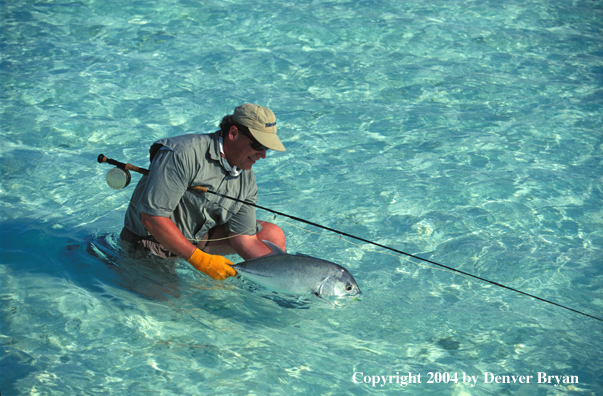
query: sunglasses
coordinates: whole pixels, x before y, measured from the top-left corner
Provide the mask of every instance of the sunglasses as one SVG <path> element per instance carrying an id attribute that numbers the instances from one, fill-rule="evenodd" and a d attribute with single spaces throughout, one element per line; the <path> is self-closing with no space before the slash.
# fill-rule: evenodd
<path id="1" fill-rule="evenodd" d="M 250 139 L 251 141 L 250 145 L 253 150 L 258 151 L 265 151 L 269 150 L 269 148 L 263 145 L 253 137 L 251 133 L 246 129 L 248 128 L 240 128 L 239 126 L 238 130 L 244 135 Z"/>

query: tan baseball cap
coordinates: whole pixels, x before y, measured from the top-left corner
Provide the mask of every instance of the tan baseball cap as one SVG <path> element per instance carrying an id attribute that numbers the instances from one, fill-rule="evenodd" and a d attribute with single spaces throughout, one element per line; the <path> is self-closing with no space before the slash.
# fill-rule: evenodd
<path id="1" fill-rule="evenodd" d="M 235 108 L 233 117 L 236 122 L 247 127 L 256 140 L 268 148 L 278 151 L 287 151 L 281 142 L 277 135 L 276 119 L 274 114 L 270 109 L 254 104 L 246 103 Z"/>

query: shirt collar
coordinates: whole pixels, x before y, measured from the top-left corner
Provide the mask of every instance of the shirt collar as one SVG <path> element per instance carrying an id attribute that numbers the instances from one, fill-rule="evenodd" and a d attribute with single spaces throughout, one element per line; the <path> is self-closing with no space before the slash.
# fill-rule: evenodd
<path id="1" fill-rule="evenodd" d="M 220 161 L 221 156 L 220 153 L 220 149 L 219 140 L 221 133 L 222 132 L 218 131 L 213 134 L 212 135 L 212 140 L 209 146 L 208 151 L 210 158 L 215 161 Z"/>
<path id="2" fill-rule="evenodd" d="M 219 152 L 220 157 L 219 158 L 222 166 L 231 176 L 236 177 L 240 175 L 243 171 L 244 170 L 238 169 L 236 165 L 231 167 L 227 160 L 226 160 L 223 147 L 223 138 L 221 133 L 218 133 L 218 138 L 217 145 Z"/>

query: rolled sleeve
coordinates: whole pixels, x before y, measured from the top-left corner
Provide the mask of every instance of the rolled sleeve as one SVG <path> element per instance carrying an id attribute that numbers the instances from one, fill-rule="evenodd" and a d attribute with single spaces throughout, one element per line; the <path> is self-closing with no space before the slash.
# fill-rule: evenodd
<path id="1" fill-rule="evenodd" d="M 243 204 L 235 215 L 226 223 L 227 233 L 233 232 L 231 233 L 246 235 L 256 235 L 262 228 L 256 220 L 256 208 L 250 205 Z M 255 198 L 253 204 L 257 201 Z"/>

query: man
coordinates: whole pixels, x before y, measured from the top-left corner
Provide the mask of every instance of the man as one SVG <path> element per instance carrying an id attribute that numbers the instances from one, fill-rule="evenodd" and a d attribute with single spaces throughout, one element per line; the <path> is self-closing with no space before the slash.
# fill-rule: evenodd
<path id="1" fill-rule="evenodd" d="M 231 262 L 221 255 L 236 253 L 246 260 L 267 254 L 271 251 L 261 240 L 267 240 L 286 250 L 285 233 L 275 224 L 256 220 L 255 207 L 212 194 L 190 190 L 189 187 L 202 186 L 212 191 L 255 204 L 257 200 L 257 186 L 252 168 L 253 164 L 266 156 L 266 150 L 286 151 L 276 133 L 276 118 L 271 110 L 255 104 L 243 104 L 235 109 L 234 113 L 224 117 L 217 132 L 203 135 L 193 134 L 158 140 L 151 148 L 150 174 L 141 178 L 134 192 L 126 214 L 121 238 L 160 257 L 180 257 L 186 259 L 193 267 L 215 279 L 223 279 L 236 275 Z"/>

